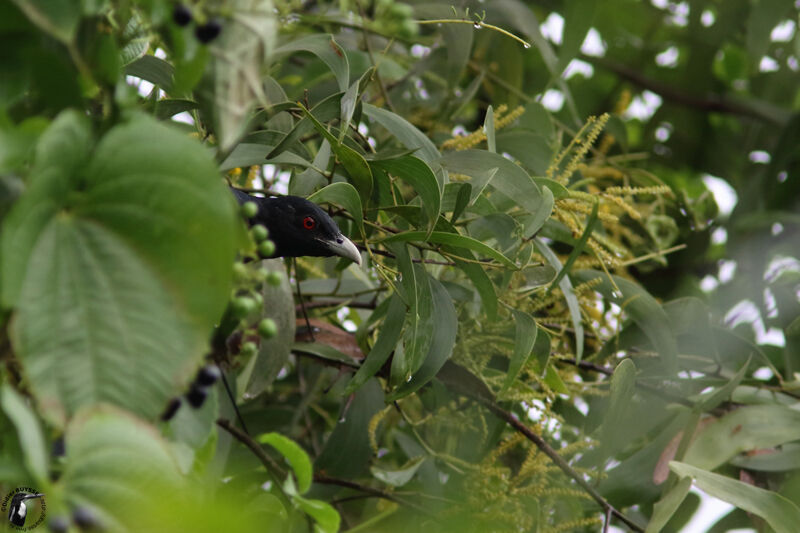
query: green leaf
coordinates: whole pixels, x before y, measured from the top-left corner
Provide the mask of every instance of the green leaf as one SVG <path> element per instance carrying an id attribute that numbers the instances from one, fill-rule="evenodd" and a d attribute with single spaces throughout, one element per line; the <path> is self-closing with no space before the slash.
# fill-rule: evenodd
<path id="1" fill-rule="evenodd" d="M 617 449 L 620 443 L 620 438 L 626 435 L 619 429 L 624 427 L 629 417 L 630 407 L 635 391 L 636 368 L 634 362 L 630 359 L 623 359 L 616 368 L 611 378 L 609 404 L 600 431 L 600 439 L 607 456 Z"/>
<path id="2" fill-rule="evenodd" d="M 601 283 L 594 288 L 605 297 L 620 306 L 642 330 L 655 347 L 661 357 L 661 361 L 669 373 L 677 368 L 677 348 L 676 339 L 665 311 L 649 293 L 636 283 L 618 276 L 611 277 L 621 293 L 614 287 L 605 274 L 590 270 L 581 270 L 572 274 L 575 279 L 584 282 L 597 278 L 601 278 Z"/>
<path id="3" fill-rule="evenodd" d="M 350 75 L 347 56 L 341 47 L 330 34 L 313 34 L 287 43 L 279 47 L 274 50 L 274 55 L 279 56 L 301 51 L 309 52 L 320 58 L 330 69 L 333 73 L 336 79 L 340 90 L 345 92 L 348 88 Z"/>
<path id="4" fill-rule="evenodd" d="M 394 159 L 373 161 L 372 164 L 406 181 L 420 197 L 423 203 L 424 213 L 426 214 L 430 231 L 434 227 L 441 211 L 441 203 L 442 191 L 431 168 L 422 160 L 413 156 L 407 156 Z"/>
<path id="5" fill-rule="evenodd" d="M 19 299 L 14 329 L 15 346 L 39 402 L 48 416 L 60 424 L 81 406 L 102 401 L 122 405 L 147 418 L 156 417 L 199 356 L 206 337 L 227 303 L 238 225 L 232 200 L 206 151 L 198 143 L 144 116 L 110 130 L 97 146 L 88 161 L 81 162 L 80 118 L 64 113 L 42 139 L 29 188 L 5 220 L 1 240 L 0 266 L 4 282 L 4 298 L 10 305 Z"/>
<path id="6" fill-rule="evenodd" d="M 458 328 L 458 317 L 451 298 L 444 287 L 436 279 L 430 278 L 431 295 L 433 300 L 433 316 L 437 318 L 430 347 L 424 362 L 418 371 L 412 376 L 411 380 L 397 388 L 387 401 L 393 401 L 417 391 L 431 380 L 449 358 L 452 353 Z"/>
<path id="7" fill-rule="evenodd" d="M 46 483 L 48 479 L 48 452 L 39 422 L 33 410 L 19 394 L 6 383 L 0 391 L 0 402 L 5 413 L 15 426 L 21 448 L 24 454 L 25 466 L 38 483 Z"/>
<path id="8" fill-rule="evenodd" d="M 485 120 L 483 128 L 487 139 L 487 148 L 489 152 L 493 153 L 497 153 L 496 147 L 495 134 L 494 117 L 494 113 L 491 104 L 487 109 Z"/>
<path id="9" fill-rule="evenodd" d="M 169 94 L 172 92 L 174 72 L 174 68 L 171 64 L 164 60 L 151 55 L 145 55 L 129 64 L 124 68 L 127 75 L 138 77 L 151 83 L 159 87 Z"/>
<path id="10" fill-rule="evenodd" d="M 508 390 L 515 380 L 524 366 L 532 352 L 537 336 L 538 328 L 534 319 L 527 313 L 517 310 L 512 310 L 515 323 L 515 332 L 514 351 L 510 361 L 508 370 L 502 387 L 499 393 L 500 396 Z"/>
<path id="11" fill-rule="evenodd" d="M 663 496 L 654 506 L 653 513 L 646 529 L 645 533 L 659 533 L 669 521 L 678 509 L 688 494 L 692 484 L 691 478 L 684 477 L 668 491 Z"/>
<path id="12" fill-rule="evenodd" d="M 537 175 L 544 175 L 553 156 L 553 150 L 545 138 L 537 133 L 518 129 L 499 132 L 496 137 L 497 151 L 501 153 L 505 152 L 511 155 L 527 168 Z"/>
<path id="13" fill-rule="evenodd" d="M 766 405 L 742 406 L 713 423 L 708 425 L 697 435 L 684 456 L 684 462 L 708 470 L 712 470 L 725 463 L 739 454 L 752 450 L 772 447 L 800 439 L 800 412 L 784 405 Z"/>
<path id="14" fill-rule="evenodd" d="M 710 495 L 727 502 L 743 510 L 761 517 L 778 533 L 791 533 L 795 531 L 800 520 L 800 509 L 793 503 L 777 493 L 759 488 L 721 475 L 711 473 L 688 464 L 672 461 L 669 468 L 680 476 L 689 476 L 694 478 L 694 484 L 699 488 Z"/>
<path id="15" fill-rule="evenodd" d="M 714 409 L 724 401 L 730 398 L 734 391 L 739 385 L 746 374 L 750 365 L 751 357 L 729 381 L 722 386 L 707 394 L 700 396 L 696 405 L 696 409 L 701 412 L 708 412 Z"/>
<path id="16" fill-rule="evenodd" d="M 340 107 L 341 111 L 340 116 L 340 132 L 338 140 L 341 144 L 348 131 L 354 114 L 364 87 L 368 84 L 375 71 L 374 67 L 371 67 L 362 75 L 360 79 L 353 83 L 346 91 L 341 100 Z"/>
<path id="17" fill-rule="evenodd" d="M 63 489 L 64 498 L 73 506 L 87 507 L 107 530 L 126 530 L 123 526 L 135 510 L 152 503 L 151 494 L 164 492 L 179 493 L 184 485 L 168 447 L 153 427 L 123 412 L 106 407 L 83 412 L 70 423 L 65 434 L 66 455 L 63 473 L 59 481 Z"/>
<path id="18" fill-rule="evenodd" d="M 788 443 L 782 445 L 780 449 L 772 450 L 768 453 L 755 455 L 741 455 L 734 458 L 730 461 L 730 464 L 745 469 L 766 472 L 785 472 L 800 469 L 800 444 L 794 443 Z"/>
<path id="19" fill-rule="evenodd" d="M 69 44 L 73 41 L 81 15 L 81 6 L 79 0 L 64 0 L 60 1 L 44 0 L 13 0 L 20 10 L 39 28 L 65 44 Z"/>
<path id="20" fill-rule="evenodd" d="M 436 147 L 430 139 L 404 118 L 392 112 L 365 103 L 363 106 L 364 114 L 372 120 L 378 123 L 391 133 L 396 139 L 409 149 L 417 151 L 415 155 L 430 165 L 441 157 Z M 440 185 L 443 187 L 445 181 L 440 181 Z"/>
<path id="21" fill-rule="evenodd" d="M 576 360 L 580 361 L 582 358 L 584 343 L 584 329 L 582 323 L 582 318 L 580 312 L 580 306 L 571 284 L 570 277 L 566 276 L 559 282 L 559 287 L 562 291 L 569 310 L 572 323 L 575 331 L 576 353 Z M 563 268 L 557 256 L 542 239 L 537 237 L 535 240 L 536 245 L 543 255 L 556 271 L 560 271 Z"/>
<path id="22" fill-rule="evenodd" d="M 372 172 L 367 162 L 362 155 L 344 144 L 339 143 L 338 139 L 331 133 L 307 110 L 303 108 L 304 113 L 311 121 L 315 129 L 329 141 L 336 156 L 348 173 L 361 198 L 363 204 L 367 202 L 372 192 L 373 182 Z"/>
<path id="23" fill-rule="evenodd" d="M 345 394 L 351 394 L 361 387 L 371 377 L 379 371 L 399 341 L 401 336 L 406 310 L 405 306 L 397 294 L 393 294 L 390 298 L 389 307 L 383 325 L 379 330 L 378 336 L 376 341 L 360 368 L 352 378 L 345 389 Z"/>
<path id="24" fill-rule="evenodd" d="M 292 344 L 292 352 L 311 354 L 328 361 L 336 363 L 343 363 L 347 365 L 353 365 L 354 361 L 352 357 L 342 352 L 331 346 L 318 343 L 313 343 L 300 342 Z"/>
<path id="25" fill-rule="evenodd" d="M 369 469 L 375 478 L 385 483 L 394 487 L 400 487 L 408 483 L 413 477 L 427 458 L 424 456 L 420 456 L 410 460 L 408 463 L 401 468 L 396 470 L 389 470 L 383 469 L 377 466 L 373 466 Z"/>
<path id="26" fill-rule="evenodd" d="M 343 206 L 350 214 L 359 230 L 360 236 L 364 237 L 363 214 L 361 201 L 358 193 L 352 185 L 342 182 L 337 182 L 329 185 L 313 193 L 308 199 L 314 201 L 321 201 L 335 204 Z"/>
<path id="27" fill-rule="evenodd" d="M 329 504 L 320 500 L 308 499 L 297 496 L 293 496 L 292 501 L 303 511 L 314 519 L 315 523 L 315 533 L 338 533 L 341 519 L 337 511 Z"/>
<path id="28" fill-rule="evenodd" d="M 526 211 L 531 214 L 540 214 L 546 212 L 545 220 L 549 215 L 549 211 L 543 200 L 542 192 L 533 180 L 523 168 L 500 155 L 480 150 L 464 150 L 451 152 L 444 155 L 438 162 L 448 171 L 467 175 L 484 182 L 478 185 L 477 189 L 482 189 L 488 175 L 491 179 L 490 185 L 495 189 L 515 202 Z M 498 169 L 492 178 L 490 174 L 494 169 Z M 526 237 L 536 231 L 532 230 Z M 473 190 L 477 187 L 473 183 Z"/>
<path id="29" fill-rule="evenodd" d="M 565 26 L 559 51 L 558 66 L 558 70 L 563 71 L 573 58 L 577 56 L 588 31 L 592 27 L 599 2 L 595 0 L 567 0 L 564 14 Z"/>
<path id="30" fill-rule="evenodd" d="M 270 445 L 283 455 L 292 468 L 296 478 L 298 488 L 301 494 L 307 493 L 311 486 L 313 472 L 310 459 L 304 450 L 296 443 L 292 440 L 278 433 L 272 432 L 260 436 L 257 442 Z"/>
<path id="31" fill-rule="evenodd" d="M 385 243 L 419 241 L 448 245 L 468 249 L 486 256 L 491 257 L 510 269 L 517 270 L 517 267 L 515 263 L 500 253 L 486 245 L 472 238 L 454 233 L 437 231 L 431 232 L 429 236 L 423 231 L 410 231 L 393 235 L 378 241 Z"/>
<path id="32" fill-rule="evenodd" d="M 430 294 L 429 284 L 430 278 L 426 270 L 419 265 L 412 264 L 409 257 L 398 254 L 398 265 L 403 278 L 403 283 L 406 288 L 406 295 L 409 302 L 409 308 L 406 318 L 407 327 L 404 332 L 403 350 L 397 350 L 392 360 L 391 373 L 391 385 L 405 383 L 410 377 L 422 364 L 429 348 L 431 341 L 434 322 L 433 317 L 433 305 Z M 394 247 L 393 250 L 399 251 L 401 247 Z"/>

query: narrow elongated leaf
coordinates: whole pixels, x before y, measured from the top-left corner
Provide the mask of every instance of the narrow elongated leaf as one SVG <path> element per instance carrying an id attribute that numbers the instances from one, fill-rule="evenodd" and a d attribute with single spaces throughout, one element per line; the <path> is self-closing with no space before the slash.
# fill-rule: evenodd
<path id="1" fill-rule="evenodd" d="M 13 423 L 19 438 L 19 442 L 25 458 L 25 466 L 38 482 L 46 482 L 48 478 L 48 453 L 41 427 L 33 410 L 18 393 L 6 384 L 0 391 L 0 401 L 3 411 Z"/>
<path id="2" fill-rule="evenodd" d="M 782 405 L 754 405 L 740 408 L 726 415 L 714 423 L 707 425 L 695 438 L 684 457 L 684 462 L 711 471 L 741 453 L 757 449 L 768 448 L 800 439 L 800 412 Z"/>
<path id="3" fill-rule="evenodd" d="M 394 159 L 373 161 L 372 164 L 402 179 L 412 186 L 422 200 L 429 227 L 431 231 L 435 225 L 441 211 L 441 203 L 442 191 L 431 168 L 422 160 L 413 156 L 406 156 Z"/>
<path id="4" fill-rule="evenodd" d="M 346 387 L 345 394 L 351 394 L 359 388 L 383 366 L 400 339 L 405 316 L 406 308 L 401 299 L 396 294 L 391 296 L 388 310 L 382 327 L 380 328 L 378 338 L 361 366 Z"/>
<path id="5" fill-rule="evenodd" d="M 609 403 L 600 432 L 600 439 L 604 449 L 610 452 L 603 455 L 610 456 L 618 448 L 620 435 L 625 435 L 619 430 L 627 423 L 630 406 L 635 390 L 636 367 L 631 359 L 624 359 L 615 369 L 611 379 Z"/>
<path id="6" fill-rule="evenodd" d="M 405 146 L 412 150 L 418 150 L 415 154 L 428 164 L 433 164 L 440 156 L 439 152 L 431 140 L 404 118 L 396 114 L 381 108 L 376 107 L 369 104 L 363 104 L 364 114 L 373 121 L 377 122 L 387 130 Z M 440 181 L 440 185 L 443 187 L 445 181 Z"/>
<path id="7" fill-rule="evenodd" d="M 125 74 L 137 77 L 147 81 L 159 87 L 169 94 L 172 92 L 174 68 L 171 64 L 164 60 L 150 55 L 145 55 L 129 64 L 125 68 Z"/>
<path id="8" fill-rule="evenodd" d="M 347 171 L 362 200 L 362 203 L 366 203 L 371 195 L 373 184 L 373 179 L 371 170 L 364 157 L 354 150 L 344 144 L 340 144 L 337 138 L 325 128 L 320 121 L 307 110 L 303 108 L 304 113 L 311 121 L 314 127 L 323 137 L 329 141 L 337 158 L 342 164 Z"/>
<path id="9" fill-rule="evenodd" d="M 538 328 L 535 321 L 529 314 L 514 309 L 512 312 L 515 322 L 515 334 L 514 349 L 504 383 L 500 391 L 500 395 L 507 391 L 521 371 L 532 352 L 536 340 Z"/>
<path id="10" fill-rule="evenodd" d="M 473 262 L 467 261 L 462 261 L 456 258 L 452 258 L 456 266 L 464 272 L 475 287 L 480 297 L 485 310 L 489 319 L 493 321 L 497 318 L 498 308 L 498 302 L 494 286 L 491 280 L 482 266 Z M 463 257 L 470 260 L 475 259 L 471 252 L 465 249 L 447 246 L 443 246 L 443 250 L 456 256 Z"/>
<path id="11" fill-rule="evenodd" d="M 492 106 L 490 105 L 487 110 L 486 116 L 484 124 L 484 131 L 486 135 L 487 141 L 487 147 L 489 152 L 496 153 L 495 129 L 494 122 L 494 112 Z"/>
<path id="12" fill-rule="evenodd" d="M 464 150 L 451 152 L 444 155 L 438 162 L 449 171 L 467 175 L 476 178 L 483 178 L 494 169 L 498 169 L 491 181 L 491 186 L 498 191 L 511 199 L 531 215 L 544 210 L 542 192 L 533 180 L 523 168 L 502 156 L 498 154 L 480 150 Z"/>
<path id="13" fill-rule="evenodd" d="M 305 135 L 314 129 L 314 125 L 310 117 L 305 116 L 294 125 L 294 126 L 286 135 L 265 157 L 268 159 L 272 159 L 286 150 L 297 142 Z M 328 97 L 319 103 L 310 110 L 311 114 L 320 122 L 324 123 L 339 117 L 341 110 L 340 106 L 343 93 L 337 93 Z M 339 144 L 335 142 L 330 144 Z"/>
<path id="14" fill-rule="evenodd" d="M 569 277 L 565 275 L 560 282 L 559 286 L 563 293 L 569 310 L 573 327 L 575 331 L 576 343 L 576 360 L 580 361 L 582 358 L 584 343 L 584 329 L 582 323 L 582 318 L 580 312 L 580 306 L 576 296 L 572 288 L 572 284 Z M 563 268 L 557 256 L 542 239 L 536 237 L 535 241 L 537 247 L 545 257 L 550 264 L 558 271 Z"/>
<path id="15" fill-rule="evenodd" d="M 329 504 L 320 500 L 304 498 L 296 495 L 292 497 L 293 502 L 304 512 L 313 518 L 315 522 L 315 532 L 322 533 L 338 533 L 340 525 L 341 519 L 337 511 Z"/>
<path id="16" fill-rule="evenodd" d="M 74 38 L 82 13 L 82 4 L 77 0 L 66 0 L 55 2 L 48 0 L 13 0 L 20 10 L 36 25 L 42 30 L 65 44 L 70 44 Z"/>
<path id="17" fill-rule="evenodd" d="M 662 497 L 654 506 L 653 514 L 647 526 L 645 533 L 659 533 L 678 509 L 691 488 L 692 482 L 690 477 L 683 478 L 665 494 Z"/>
<path id="18" fill-rule="evenodd" d="M 414 273 L 414 289 L 416 293 L 413 299 L 415 305 L 410 308 L 407 316 L 408 325 L 404 333 L 404 351 L 393 360 L 392 371 L 392 383 L 405 383 L 415 371 L 421 366 L 424 361 L 430 346 L 435 321 L 429 283 L 431 278 L 422 266 L 415 264 L 411 266 Z"/>
<path id="19" fill-rule="evenodd" d="M 274 50 L 274 55 L 279 56 L 301 51 L 310 52 L 318 57 L 330 68 L 334 75 L 341 91 L 346 91 L 349 84 L 349 65 L 347 56 L 342 49 L 330 34 L 314 34 L 287 43 L 279 47 Z"/>
<path id="20" fill-rule="evenodd" d="M 350 213 L 363 239 L 364 235 L 363 214 L 361 200 L 358 193 L 354 187 L 348 183 L 338 182 L 329 185 L 313 193 L 308 199 L 317 202 L 327 202 L 342 206 Z"/>
<path id="21" fill-rule="evenodd" d="M 693 478 L 696 486 L 705 492 L 748 512 L 752 513 L 761 517 L 778 533 L 791 533 L 795 532 L 800 521 L 800 509 L 793 503 L 777 493 L 763 489 L 683 463 L 672 461 L 669 468 L 680 476 L 688 476 Z"/>
<path id="22" fill-rule="evenodd" d="M 517 270 L 516 264 L 502 254 L 482 243 L 469 237 L 453 233 L 436 231 L 432 232 L 428 235 L 423 231 L 410 231 L 393 235 L 380 241 L 385 243 L 419 241 L 426 242 L 430 242 L 468 249 L 494 259 L 511 269 Z"/>
<path id="23" fill-rule="evenodd" d="M 619 305 L 642 330 L 656 348 L 667 371 L 673 371 L 677 366 L 677 346 L 675 336 L 671 328 L 670 322 L 664 310 L 650 294 L 634 282 L 617 276 L 612 277 L 621 294 L 615 288 L 605 274 L 591 270 L 582 270 L 572 274 L 577 280 L 584 282 L 597 278 L 601 278 L 601 283 L 594 288 L 610 301 Z"/>
<path id="24" fill-rule="evenodd" d="M 395 470 L 386 470 L 372 465 L 371 472 L 375 478 L 385 483 L 394 487 L 399 487 L 404 485 L 411 480 L 425 460 L 426 456 L 421 456 L 413 459 L 402 468 Z"/>
<path id="25" fill-rule="evenodd" d="M 450 357 L 454 348 L 458 327 L 458 317 L 451 298 L 446 289 L 436 279 L 430 278 L 431 295 L 433 300 L 433 316 L 437 318 L 429 351 L 422 366 L 412 377 L 410 381 L 400 386 L 386 401 L 392 401 L 408 395 L 418 390 L 432 379 Z"/>
<path id="26" fill-rule="evenodd" d="M 292 468 L 297 481 L 297 486 L 301 495 L 308 491 L 311 485 L 313 471 L 310 459 L 304 450 L 296 443 L 292 440 L 278 433 L 272 432 L 259 436 L 258 441 L 263 444 L 267 444 L 274 448 L 283 455 Z"/>

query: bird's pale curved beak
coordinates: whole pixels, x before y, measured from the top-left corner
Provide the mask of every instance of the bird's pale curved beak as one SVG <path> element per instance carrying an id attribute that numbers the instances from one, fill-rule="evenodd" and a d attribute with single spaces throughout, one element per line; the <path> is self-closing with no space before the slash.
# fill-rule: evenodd
<path id="1" fill-rule="evenodd" d="M 359 250 L 351 240 L 339 233 L 332 241 L 325 240 L 324 243 L 333 254 L 349 259 L 359 265 L 361 265 L 361 256 Z"/>

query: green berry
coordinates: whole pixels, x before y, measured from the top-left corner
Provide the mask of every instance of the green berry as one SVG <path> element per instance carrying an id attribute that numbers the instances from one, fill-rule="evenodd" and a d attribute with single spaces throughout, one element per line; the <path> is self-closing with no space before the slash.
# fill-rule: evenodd
<path id="1" fill-rule="evenodd" d="M 258 212 L 258 205 L 254 202 L 248 201 L 243 204 L 241 208 L 243 216 L 249 219 L 255 216 Z"/>
<path id="2" fill-rule="evenodd" d="M 258 269 L 257 274 L 257 279 L 261 281 L 267 280 L 269 275 L 270 275 L 271 271 L 263 267 Z"/>
<path id="3" fill-rule="evenodd" d="M 246 341 L 248 342 L 243 343 L 240 350 L 241 355 L 248 357 L 253 355 L 257 353 L 258 347 L 255 342 L 250 341 Z"/>
<path id="4" fill-rule="evenodd" d="M 233 313 L 239 318 L 244 318 L 256 310 L 257 306 L 255 300 L 249 297 L 241 296 L 233 299 L 231 303 Z"/>
<path id="5" fill-rule="evenodd" d="M 253 292 L 251 296 L 255 302 L 257 308 L 261 308 L 263 305 L 263 296 L 258 292 Z"/>
<path id="6" fill-rule="evenodd" d="M 236 262 L 233 267 L 233 276 L 235 280 L 239 281 L 243 281 L 249 279 L 249 271 L 246 265 L 240 262 Z"/>
<path id="7" fill-rule="evenodd" d="M 266 258 L 272 257 L 275 252 L 275 246 L 273 242 L 269 240 L 266 240 L 261 242 L 258 246 L 258 253 L 261 257 Z"/>
<path id="8" fill-rule="evenodd" d="M 410 5 L 402 3 L 396 3 L 391 5 L 388 9 L 388 13 L 392 18 L 401 19 L 410 19 L 413 15 L 413 9 Z"/>
<path id="9" fill-rule="evenodd" d="M 258 332 L 263 338 L 268 339 L 274 337 L 277 333 L 277 326 L 275 322 L 270 318 L 264 318 L 259 322 L 258 327 Z"/>
<path id="10" fill-rule="evenodd" d="M 269 285 L 277 287 L 281 284 L 284 278 L 282 272 L 272 271 L 267 274 L 266 280 Z"/>
<path id="11" fill-rule="evenodd" d="M 267 229 L 264 225 L 258 224 L 251 227 L 251 233 L 253 237 L 256 242 L 260 242 L 266 240 L 268 237 L 269 233 Z"/>

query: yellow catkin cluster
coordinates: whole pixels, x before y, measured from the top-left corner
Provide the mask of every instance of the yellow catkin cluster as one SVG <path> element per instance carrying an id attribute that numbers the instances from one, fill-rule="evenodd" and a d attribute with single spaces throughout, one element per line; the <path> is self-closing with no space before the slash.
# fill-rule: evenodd
<path id="1" fill-rule="evenodd" d="M 641 219 L 641 214 L 632 206 L 626 202 L 623 198 L 609 194 L 604 193 L 602 196 L 603 198 L 608 200 L 620 208 L 633 219 L 637 220 Z"/>
<path id="2" fill-rule="evenodd" d="M 442 149 L 466 150 L 475 146 L 486 140 L 486 134 L 483 127 L 465 136 L 454 137 L 446 141 L 442 144 Z M 498 107 L 494 112 L 495 118 L 494 129 L 498 130 L 512 123 L 520 117 L 525 111 L 524 107 L 519 106 L 504 116 L 503 115 L 508 107 L 504 104 Z"/>
<path id="3" fill-rule="evenodd" d="M 599 525 L 603 523 L 603 518 L 599 517 L 586 517 L 588 518 L 578 519 L 561 523 L 549 528 L 542 530 L 546 533 L 561 533 L 561 532 L 578 530 L 593 526 Z"/>
<path id="4" fill-rule="evenodd" d="M 670 187 L 665 185 L 659 185 L 661 186 L 639 187 L 632 187 L 628 186 L 622 187 L 616 186 L 607 188 L 603 191 L 605 194 L 618 196 L 625 195 L 650 194 L 657 195 L 672 195 L 672 191 Z"/>
<path id="5" fill-rule="evenodd" d="M 584 125 L 566 147 L 559 153 L 546 171 L 546 177 L 553 179 L 562 184 L 566 184 L 569 179 L 581 163 L 595 141 L 605 126 L 609 118 L 609 114 L 605 113 L 599 117 L 590 117 Z M 562 163 L 566 157 L 572 152 L 572 157 L 563 169 L 559 172 Z"/>
<path id="6" fill-rule="evenodd" d="M 373 415 L 368 424 L 368 433 L 370 445 L 374 454 L 378 454 L 379 447 L 377 441 L 377 428 L 380 423 L 390 411 L 393 405 L 389 405 Z"/>
<path id="7" fill-rule="evenodd" d="M 572 199 L 561 199 L 556 202 L 557 207 L 564 210 L 589 215 L 592 211 L 592 205 Z M 619 217 L 604 210 L 598 210 L 598 219 L 604 222 L 615 223 L 619 221 Z"/>
<path id="8" fill-rule="evenodd" d="M 589 166 L 585 164 L 578 165 L 578 170 L 582 173 L 584 177 L 591 178 L 609 178 L 618 180 L 622 180 L 626 178 L 626 174 L 620 170 L 616 168 L 608 166 Z"/>

